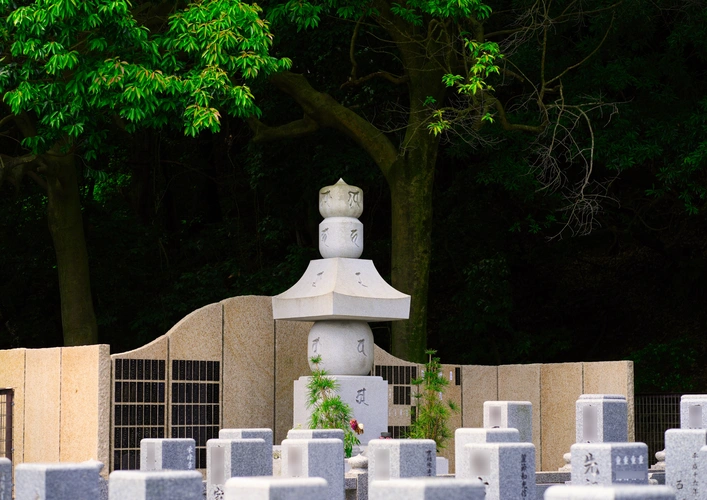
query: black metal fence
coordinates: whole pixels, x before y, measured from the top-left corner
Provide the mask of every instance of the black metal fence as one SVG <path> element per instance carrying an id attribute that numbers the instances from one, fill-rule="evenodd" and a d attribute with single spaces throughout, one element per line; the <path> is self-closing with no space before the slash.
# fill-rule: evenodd
<path id="1" fill-rule="evenodd" d="M 680 428 L 680 404 L 681 394 L 635 394 L 635 420 L 636 432 L 635 441 L 648 444 L 649 461 L 652 465 L 655 461 L 655 453 L 664 449 L 664 435 L 666 430 L 673 428 Z"/>
<path id="2" fill-rule="evenodd" d="M 12 453 L 13 449 L 12 438 L 12 425 L 13 391 L 12 389 L 0 389 L 0 457 L 12 460 Z"/>

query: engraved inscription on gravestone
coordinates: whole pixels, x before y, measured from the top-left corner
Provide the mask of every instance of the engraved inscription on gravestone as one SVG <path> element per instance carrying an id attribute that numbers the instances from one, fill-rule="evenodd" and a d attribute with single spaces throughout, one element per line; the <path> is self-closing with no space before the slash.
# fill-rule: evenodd
<path id="1" fill-rule="evenodd" d="M 302 462 L 303 458 L 301 449 L 296 447 L 289 447 L 288 450 L 288 477 L 303 477 L 303 469 Z"/>
<path id="2" fill-rule="evenodd" d="M 497 428 L 501 426 L 502 420 L 501 412 L 502 410 L 501 406 L 489 406 L 489 423 L 492 428 Z"/>
<path id="3" fill-rule="evenodd" d="M 482 476 L 488 476 L 490 473 L 490 458 L 488 450 L 470 449 L 470 459 L 469 461 L 473 476 L 478 476 L 480 480 Z"/>
<path id="4" fill-rule="evenodd" d="M 599 484 L 597 479 L 600 473 L 597 461 L 595 459 L 592 453 L 587 453 L 584 458 L 584 479 L 587 484 Z"/>
<path id="5" fill-rule="evenodd" d="M 591 442 L 597 440 L 597 409 L 592 406 L 586 406 L 582 409 L 583 423 L 583 441 Z"/>
<path id="6" fill-rule="evenodd" d="M 390 471 L 391 467 L 390 458 L 390 449 L 375 449 L 376 471 L 376 480 L 390 480 Z"/>
<path id="7" fill-rule="evenodd" d="M 702 405 L 690 405 L 689 408 L 689 429 L 698 429 L 702 428 Z"/>
<path id="8" fill-rule="evenodd" d="M 157 461 L 155 449 L 155 442 L 147 442 L 146 445 L 146 466 L 145 470 L 151 471 L 157 469 Z"/>
<path id="9" fill-rule="evenodd" d="M 217 446 L 211 449 L 212 484 L 220 485 L 225 482 L 225 448 Z"/>

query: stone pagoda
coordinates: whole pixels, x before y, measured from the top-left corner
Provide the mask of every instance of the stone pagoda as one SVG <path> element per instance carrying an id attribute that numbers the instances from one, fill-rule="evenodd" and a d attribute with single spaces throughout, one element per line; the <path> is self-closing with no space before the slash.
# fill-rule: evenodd
<path id="1" fill-rule="evenodd" d="M 379 274 L 372 261 L 359 259 L 363 251 L 363 224 L 357 219 L 363 213 L 363 193 L 360 188 L 348 185 L 341 178 L 336 184 L 322 188 L 319 192 L 319 211 L 324 219 L 319 226 L 319 250 L 323 259 L 311 261 L 302 278 L 290 289 L 273 298 L 273 319 L 314 322 L 308 337 L 308 359 L 312 368 L 311 357 L 321 356 L 321 367 L 338 382 L 340 398 L 352 408 L 354 417 L 365 426 L 365 432 L 360 437 L 362 445 L 388 431 L 388 384 L 380 377 L 370 376 L 374 361 L 374 339 L 368 322 L 400 320 L 409 318 L 410 296 L 393 289 Z M 294 384 L 294 428 L 307 428 L 311 411 L 306 407 L 308 377 L 300 377 Z"/>

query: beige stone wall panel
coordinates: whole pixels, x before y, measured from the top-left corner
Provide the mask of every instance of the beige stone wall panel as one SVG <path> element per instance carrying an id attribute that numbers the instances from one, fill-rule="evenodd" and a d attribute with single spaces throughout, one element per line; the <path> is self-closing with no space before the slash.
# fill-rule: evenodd
<path id="1" fill-rule="evenodd" d="M 26 349 L 0 350 L 0 388 L 9 388 L 13 389 L 13 400 L 14 404 L 13 411 L 13 463 L 22 463 L 24 460 L 24 432 L 25 410 L 25 369 Z"/>
<path id="2" fill-rule="evenodd" d="M 223 338 L 222 334 L 223 320 L 223 304 L 217 303 L 205 306 L 192 312 L 181 320 L 166 333 L 169 338 L 169 361 L 178 360 L 222 361 L 222 348 Z"/>
<path id="3" fill-rule="evenodd" d="M 583 391 L 583 363 L 559 363 L 557 364 L 542 364 L 541 369 L 541 414 L 542 470 L 551 471 L 556 470 L 564 465 L 563 454 L 568 453 L 575 440 L 575 403 Z"/>
<path id="4" fill-rule="evenodd" d="M 110 413 L 111 409 L 110 392 L 110 345 L 92 345 L 89 346 L 61 348 L 61 404 L 60 427 L 60 462 L 79 462 L 91 459 L 100 461 L 109 465 Z M 107 466 L 102 472 L 108 474 Z"/>
<path id="5" fill-rule="evenodd" d="M 169 339 L 167 335 L 163 335 L 145 345 L 133 350 L 111 355 L 111 359 L 144 359 L 167 360 L 169 347 Z"/>
<path id="6" fill-rule="evenodd" d="M 528 364 L 524 365 L 502 365 L 498 367 L 498 401 L 530 401 L 533 409 L 533 443 L 536 448 L 536 470 L 542 470 L 541 450 L 542 442 L 540 429 L 541 413 L 540 380 L 541 364 Z"/>
<path id="7" fill-rule="evenodd" d="M 613 361 L 609 362 L 584 362 L 584 394 L 621 394 L 627 397 L 628 409 L 628 438 L 631 442 L 635 441 L 635 416 L 634 393 L 634 367 L 632 361 Z"/>
<path id="8" fill-rule="evenodd" d="M 270 297 L 242 296 L 221 301 L 224 310 L 223 393 L 223 413 L 222 428 L 273 428 L 275 408 L 274 385 L 275 362 L 274 337 L 274 323 L 272 317 L 272 301 Z"/>
<path id="9" fill-rule="evenodd" d="M 294 381 L 300 377 L 311 374 L 307 358 L 307 338 L 313 322 L 303 322 L 276 320 L 275 325 L 275 420 L 274 437 L 274 443 L 279 444 L 286 436 L 288 430 L 292 428 L 293 422 L 293 397 Z"/>
<path id="10" fill-rule="evenodd" d="M 61 371 L 61 348 L 51 348 L 47 349 L 28 349 L 26 353 L 25 412 L 24 462 L 58 462 L 60 458 L 60 423 Z"/>
<path id="11" fill-rule="evenodd" d="M 483 427 L 483 403 L 486 401 L 494 401 L 498 400 L 498 366 L 467 365 L 462 367 L 462 406 L 463 410 L 462 421 L 463 427 L 468 428 L 479 428 Z"/>

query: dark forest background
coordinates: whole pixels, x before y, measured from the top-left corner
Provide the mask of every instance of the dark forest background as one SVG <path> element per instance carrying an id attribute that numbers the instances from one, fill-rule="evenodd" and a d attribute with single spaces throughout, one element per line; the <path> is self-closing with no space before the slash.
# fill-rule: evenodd
<path id="1" fill-rule="evenodd" d="M 433 245 L 427 341 L 445 363 L 495 364 L 633 359 L 636 363 L 636 392 L 706 391 L 707 317 L 707 8 L 703 2 L 645 2 L 621 5 L 602 48 L 567 77 L 564 86 L 575 95 L 599 96 L 613 107 L 595 115 L 593 178 L 607 187 L 588 234 L 573 234 L 561 191 L 544 190 L 532 167 L 534 137 L 489 124 L 484 127 L 485 144 L 475 144 L 450 136 L 442 142 L 435 174 Z M 81 162 L 81 195 L 99 340 L 118 352 L 138 347 L 165 333 L 177 321 L 196 308 L 236 295 L 275 295 L 297 282 L 310 259 L 317 259 L 318 189 L 341 179 L 364 190 L 365 259 L 372 259 L 384 278 L 390 275 L 391 202 L 388 187 L 378 168 L 361 149 L 338 133 L 326 130 L 295 140 L 254 145 L 251 131 L 242 120 L 224 117 L 222 131 L 187 139 L 177 130 L 148 131 L 132 136 L 117 133 L 109 138 L 112 152 L 94 162 Z M 62 346 L 62 331 L 55 256 L 46 221 L 46 197 L 29 180 L 17 192 L 11 185 L 0 186 L 0 348 Z M 401 90 L 375 78 L 360 87 L 341 87 L 351 69 L 347 50 L 352 24 L 325 17 L 316 31 L 277 30 L 276 51 L 293 59 L 293 71 L 308 74 L 312 85 L 343 102 L 355 102 L 360 114 L 393 120 Z M 559 60 L 573 47 L 595 47 L 607 28 L 590 16 L 564 26 L 551 56 Z M 301 116 L 301 110 L 264 80 L 253 87 L 264 117 L 282 121 Z M 385 349 L 390 345 L 390 326 L 375 324 L 376 342 Z M 513 85 L 498 81 L 498 93 L 512 95 Z M 514 57 L 533 59 L 534 49 Z"/>

